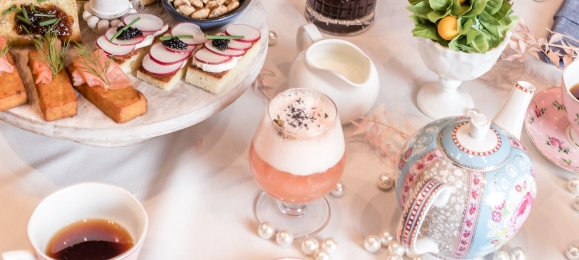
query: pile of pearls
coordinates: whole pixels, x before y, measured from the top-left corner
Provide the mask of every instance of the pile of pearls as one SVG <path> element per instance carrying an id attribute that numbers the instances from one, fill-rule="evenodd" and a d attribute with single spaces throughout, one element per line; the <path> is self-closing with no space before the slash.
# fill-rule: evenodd
<path id="1" fill-rule="evenodd" d="M 512 250 L 510 254 L 504 251 L 496 251 L 493 257 L 493 260 L 525 260 L 526 258 L 526 252 L 521 247 L 517 247 Z"/>
<path id="2" fill-rule="evenodd" d="M 84 7 L 84 11 L 82 15 L 83 20 L 85 20 L 89 28 L 95 32 L 100 34 L 104 34 L 110 27 L 117 27 L 121 22 L 120 17 L 116 19 L 109 20 L 103 19 L 88 11 L 90 8 L 88 7 L 89 3 L 88 1 Z M 131 5 L 129 10 L 128 10 L 127 14 L 133 14 L 138 12 L 135 10 L 133 5 Z"/>
<path id="3" fill-rule="evenodd" d="M 425 259 L 424 256 L 414 254 L 408 251 L 397 241 L 394 233 L 388 230 L 383 230 L 378 236 L 374 235 L 370 235 L 365 238 L 364 243 L 364 248 L 368 251 L 373 253 L 379 251 L 381 247 L 387 247 L 389 254 L 386 260 L 402 260 L 405 253 L 409 258 L 416 260 L 421 260 Z"/>
<path id="4" fill-rule="evenodd" d="M 330 237 L 325 239 L 320 243 L 316 239 L 312 237 L 308 237 L 302 242 L 301 246 L 302 252 L 306 255 L 314 257 L 314 260 L 329 260 L 332 253 L 337 249 L 338 243 L 334 238 Z M 294 241 L 294 236 L 290 231 L 286 230 L 282 230 L 276 233 L 276 230 L 272 223 L 264 222 L 259 225 L 258 230 L 258 234 L 261 238 L 268 239 L 272 238 L 275 234 L 277 244 L 283 247 L 286 247 L 292 245 Z"/>

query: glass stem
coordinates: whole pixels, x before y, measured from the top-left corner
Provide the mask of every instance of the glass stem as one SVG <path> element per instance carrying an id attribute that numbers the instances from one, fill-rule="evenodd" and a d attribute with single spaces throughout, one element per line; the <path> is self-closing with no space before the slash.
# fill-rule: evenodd
<path id="1" fill-rule="evenodd" d="M 310 207 L 306 204 L 296 204 L 280 202 L 279 205 L 279 209 L 285 214 L 291 216 L 301 216 L 305 214 L 309 208 Z"/>

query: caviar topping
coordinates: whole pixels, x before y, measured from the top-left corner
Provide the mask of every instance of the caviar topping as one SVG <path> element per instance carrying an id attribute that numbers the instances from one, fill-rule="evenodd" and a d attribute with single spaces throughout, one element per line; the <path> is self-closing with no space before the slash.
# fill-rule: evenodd
<path id="1" fill-rule="evenodd" d="M 168 40 L 162 40 L 162 44 L 172 49 L 180 50 L 184 50 L 187 49 L 188 45 L 186 44 L 181 40 L 177 37 L 173 37 Z"/>
<path id="2" fill-rule="evenodd" d="M 130 27 L 128 27 L 128 28 L 121 32 L 117 37 L 117 39 L 122 40 L 129 40 L 136 37 L 140 36 L 144 36 L 143 35 L 142 31 L 136 28 Z M 122 25 L 117 27 L 117 32 L 122 30 L 125 27 Z"/>
<path id="3" fill-rule="evenodd" d="M 212 45 L 218 49 L 222 51 L 224 51 L 228 49 L 228 43 L 231 41 L 228 39 L 213 39 L 212 41 Z"/>

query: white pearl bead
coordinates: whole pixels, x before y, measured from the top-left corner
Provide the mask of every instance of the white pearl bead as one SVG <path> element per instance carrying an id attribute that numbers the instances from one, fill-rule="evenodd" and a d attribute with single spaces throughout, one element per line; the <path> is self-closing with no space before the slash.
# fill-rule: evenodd
<path id="1" fill-rule="evenodd" d="M 403 256 L 405 252 L 405 247 L 404 247 L 400 244 L 399 243 L 394 241 L 395 242 L 390 243 L 388 247 L 388 250 L 391 255 L 395 255 L 394 254 L 399 256 Z"/>
<path id="2" fill-rule="evenodd" d="M 330 253 L 323 249 L 321 249 L 317 251 L 315 255 L 314 260 L 330 260 Z"/>
<path id="3" fill-rule="evenodd" d="M 568 189 L 573 193 L 577 193 L 579 190 L 579 178 L 571 178 L 568 183 Z"/>
<path id="4" fill-rule="evenodd" d="M 579 196 L 578 196 L 574 198 L 573 202 L 573 206 L 575 210 L 579 210 Z"/>
<path id="5" fill-rule="evenodd" d="M 413 259 L 417 257 L 421 257 L 420 256 L 419 254 L 416 254 L 412 252 L 408 249 L 406 249 L 406 253 L 405 253 L 408 258 Z"/>
<path id="6" fill-rule="evenodd" d="M 383 230 L 379 235 L 381 242 L 382 246 L 388 246 L 391 242 L 395 241 L 395 234 L 392 232 L 388 230 Z"/>
<path id="7" fill-rule="evenodd" d="M 268 38 L 268 45 L 271 46 L 276 45 L 278 41 L 278 37 L 276 33 L 277 32 L 271 31 L 269 31 Z"/>
<path id="8" fill-rule="evenodd" d="M 100 33 L 105 33 L 109 28 L 110 23 L 109 22 L 108 20 L 103 20 L 105 19 L 101 20 L 97 23 L 97 31 Z"/>
<path id="9" fill-rule="evenodd" d="M 271 223 L 267 222 L 264 222 L 260 224 L 258 230 L 258 235 L 263 238 L 265 239 L 269 239 L 273 236 L 275 232 L 275 228 Z"/>
<path id="10" fill-rule="evenodd" d="M 89 17 L 86 21 L 86 22 L 90 29 L 91 28 L 95 28 L 99 20 L 99 18 L 95 16 L 93 16 Z"/>
<path id="11" fill-rule="evenodd" d="M 379 177 L 378 186 L 383 190 L 387 190 L 391 189 L 394 185 L 394 179 L 391 175 L 387 174 L 383 174 Z"/>
<path id="12" fill-rule="evenodd" d="M 345 187 L 343 182 L 341 180 L 331 192 L 331 194 L 337 197 L 341 197 L 345 195 Z"/>
<path id="13" fill-rule="evenodd" d="M 402 256 L 395 254 L 391 254 L 385 259 L 388 260 L 403 260 Z"/>
<path id="14" fill-rule="evenodd" d="M 85 10 L 82 15 L 83 20 L 87 21 L 86 20 L 90 17 L 94 15 L 90 12 L 86 10 Z"/>
<path id="15" fill-rule="evenodd" d="M 307 238 L 302 242 L 301 248 L 304 254 L 309 255 L 311 255 L 315 254 L 319 247 L 319 243 L 315 238 L 311 237 Z"/>
<path id="16" fill-rule="evenodd" d="M 524 250 L 522 248 L 518 247 L 512 250 L 509 256 L 510 256 L 510 260 L 526 260 L 526 254 Z"/>
<path id="17" fill-rule="evenodd" d="M 329 253 L 333 253 L 336 249 L 338 245 L 338 242 L 333 238 L 329 237 L 329 238 L 324 239 L 321 245 L 321 248 L 324 249 Z"/>
<path id="18" fill-rule="evenodd" d="M 498 251 L 494 253 L 493 260 L 509 260 L 510 258 L 509 254 L 506 252 L 502 251 Z"/>
<path id="19" fill-rule="evenodd" d="M 118 26 L 121 22 L 121 20 L 117 19 L 115 19 L 111 21 L 110 22 L 111 27 L 118 27 Z"/>
<path id="20" fill-rule="evenodd" d="M 277 242 L 279 246 L 285 247 L 290 246 L 293 242 L 294 238 L 292 233 L 290 231 L 286 230 L 282 230 L 277 234 L 276 239 Z"/>
<path id="21" fill-rule="evenodd" d="M 379 237 L 374 235 L 369 235 L 371 236 L 367 236 L 364 241 L 364 246 L 367 251 L 372 252 L 376 252 L 380 249 L 381 245 L 381 242 Z"/>
<path id="22" fill-rule="evenodd" d="M 569 246 L 566 251 L 566 255 L 567 259 L 572 260 L 579 260 L 579 248 L 575 246 Z"/>

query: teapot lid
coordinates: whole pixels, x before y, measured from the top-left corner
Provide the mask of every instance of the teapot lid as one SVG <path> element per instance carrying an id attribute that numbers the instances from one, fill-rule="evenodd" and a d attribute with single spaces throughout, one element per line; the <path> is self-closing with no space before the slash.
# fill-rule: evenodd
<path id="1" fill-rule="evenodd" d="M 496 125 L 488 123 L 485 127 L 491 127 L 478 138 L 473 137 L 471 128 L 477 128 L 474 118 L 466 117 L 458 117 L 456 122 L 448 124 L 440 133 L 438 139 L 438 145 L 447 157 L 456 164 L 462 167 L 474 170 L 481 170 L 486 171 L 495 169 L 500 167 L 506 163 L 509 157 L 511 149 L 511 144 L 506 134 L 499 128 Z"/>

